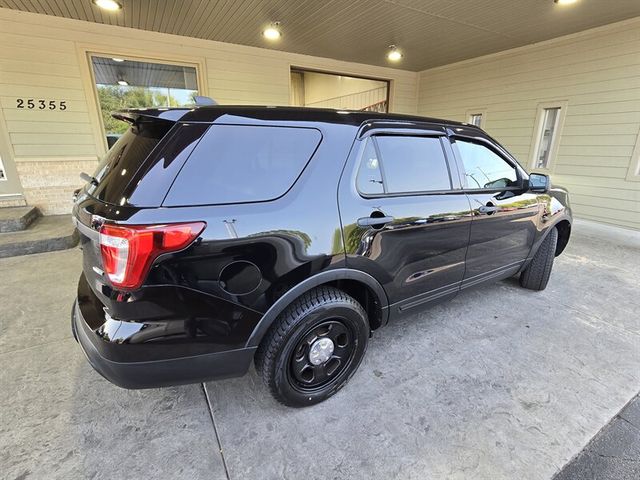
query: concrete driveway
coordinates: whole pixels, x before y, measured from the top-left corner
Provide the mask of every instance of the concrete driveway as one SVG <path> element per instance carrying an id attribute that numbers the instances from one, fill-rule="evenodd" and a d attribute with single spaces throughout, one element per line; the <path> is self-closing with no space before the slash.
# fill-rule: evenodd
<path id="1" fill-rule="evenodd" d="M 127 391 L 111 385 L 90 368 L 69 332 L 69 314 L 80 269 L 80 251 L 74 250 L 0 260 L 0 475 L 8 479 L 156 479 L 293 479 L 410 478 L 541 479 L 553 477 L 640 389 L 640 237 L 635 233 L 578 221 L 566 253 L 557 259 L 548 289 L 540 294 L 520 289 L 516 281 L 509 280 L 460 294 L 454 301 L 390 325 L 375 334 L 360 370 L 345 389 L 324 404 L 303 410 L 286 409 L 271 399 L 254 371 L 243 378 L 207 384 L 143 391 Z"/>

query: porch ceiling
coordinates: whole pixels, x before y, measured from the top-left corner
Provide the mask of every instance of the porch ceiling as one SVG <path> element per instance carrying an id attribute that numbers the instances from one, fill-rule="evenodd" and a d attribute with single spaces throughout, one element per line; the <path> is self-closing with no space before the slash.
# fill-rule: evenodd
<path id="1" fill-rule="evenodd" d="M 573 5 L 556 5 L 553 0 L 376 0 L 270 0 L 173 0 L 119 0 L 124 9 L 114 13 L 99 9 L 89 0 L 0 0 L 0 7 L 100 23 L 312 55 L 382 66 L 389 66 L 416 71 L 525 45 L 634 17 L 640 16 L 640 0 L 579 0 Z M 271 21 L 280 21 L 283 35 L 279 41 L 270 43 L 262 37 L 261 32 Z M 398 45 L 404 53 L 403 61 L 391 65 L 384 56 L 390 44 Z"/>

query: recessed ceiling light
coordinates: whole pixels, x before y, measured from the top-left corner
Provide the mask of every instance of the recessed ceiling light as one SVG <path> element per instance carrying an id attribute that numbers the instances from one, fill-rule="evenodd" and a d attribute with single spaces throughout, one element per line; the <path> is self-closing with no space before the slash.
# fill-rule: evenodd
<path id="1" fill-rule="evenodd" d="M 281 38 L 282 34 L 279 27 L 280 27 L 280 22 L 272 22 L 269 27 L 265 29 L 262 33 L 265 38 L 272 41 L 277 40 Z"/>
<path id="2" fill-rule="evenodd" d="M 554 0 L 554 4 L 555 3 L 559 5 L 567 5 L 572 4 L 577 2 L 579 0 Z"/>
<path id="3" fill-rule="evenodd" d="M 394 45 L 390 45 L 389 48 L 390 49 L 387 55 L 388 60 L 393 61 L 391 62 L 396 62 L 402 59 L 403 55 L 401 51 Z"/>
<path id="4" fill-rule="evenodd" d="M 129 85 L 127 81 L 123 80 L 119 80 L 117 81 L 118 85 L 123 86 L 127 86 Z"/>
<path id="5" fill-rule="evenodd" d="M 93 3 L 97 6 L 105 10 L 112 11 L 116 11 L 122 9 L 122 5 L 116 1 L 114 0 L 93 0 Z"/>
<path id="6" fill-rule="evenodd" d="M 125 60 L 121 58 L 112 58 L 113 61 L 118 62 L 124 62 Z"/>

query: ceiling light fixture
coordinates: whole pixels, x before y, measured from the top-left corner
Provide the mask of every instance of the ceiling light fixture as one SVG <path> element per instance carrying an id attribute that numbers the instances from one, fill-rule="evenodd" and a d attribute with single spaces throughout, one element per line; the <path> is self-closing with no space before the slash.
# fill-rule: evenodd
<path id="1" fill-rule="evenodd" d="M 118 85 L 123 86 L 127 86 L 129 85 L 127 81 L 121 79 L 117 81 Z"/>
<path id="2" fill-rule="evenodd" d="M 125 60 L 121 58 L 112 58 L 113 61 L 118 62 L 124 62 Z"/>
<path id="3" fill-rule="evenodd" d="M 121 4 L 114 0 L 93 0 L 93 3 L 100 8 L 110 11 L 117 11 L 122 9 L 122 4 Z"/>
<path id="4" fill-rule="evenodd" d="M 388 61 L 389 60 L 393 62 L 396 62 L 402 59 L 403 55 L 401 51 L 394 45 L 390 45 L 389 47 L 389 51 L 387 54 Z"/>
<path id="5" fill-rule="evenodd" d="M 280 30 L 280 22 L 272 22 L 269 27 L 265 29 L 262 33 L 265 38 L 273 41 L 277 40 L 281 38 L 282 34 Z"/>
<path id="6" fill-rule="evenodd" d="M 569 5 L 577 2 L 579 0 L 554 0 L 554 4 L 555 3 L 559 5 Z"/>

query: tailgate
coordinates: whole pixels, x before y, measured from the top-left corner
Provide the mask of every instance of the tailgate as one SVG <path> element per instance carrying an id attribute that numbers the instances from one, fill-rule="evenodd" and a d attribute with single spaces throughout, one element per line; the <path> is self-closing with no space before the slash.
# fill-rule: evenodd
<path id="1" fill-rule="evenodd" d="M 83 272 L 89 285 L 93 291 L 105 305 L 109 305 L 109 294 L 111 289 L 104 275 L 99 240 L 99 233 L 98 229 L 101 223 L 97 221 L 99 217 L 92 214 L 78 204 L 74 205 L 73 220 L 79 233 L 80 241 L 80 247 L 83 253 Z"/>

